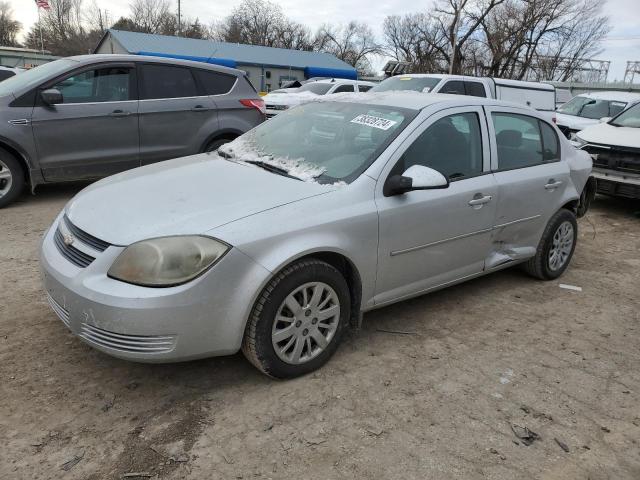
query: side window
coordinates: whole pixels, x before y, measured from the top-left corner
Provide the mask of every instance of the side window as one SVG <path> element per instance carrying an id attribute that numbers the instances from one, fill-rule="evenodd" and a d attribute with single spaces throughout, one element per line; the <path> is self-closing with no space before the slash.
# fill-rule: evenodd
<path id="1" fill-rule="evenodd" d="M 198 95 L 196 84 L 190 69 L 185 67 L 180 67 L 161 65 L 142 65 L 141 99 L 157 99 L 170 98 L 193 97 Z"/>
<path id="2" fill-rule="evenodd" d="M 486 97 L 486 93 L 485 88 L 483 84 L 479 82 L 470 81 L 466 81 L 465 84 L 466 94 L 470 96 L 482 97 Z"/>
<path id="3" fill-rule="evenodd" d="M 549 162 L 558 161 L 560 157 L 559 140 L 557 135 L 553 128 L 545 122 L 539 121 L 539 123 L 542 135 L 543 153 L 543 162 Z"/>
<path id="4" fill-rule="evenodd" d="M 11 77 L 15 75 L 15 73 L 9 70 L 0 70 L 0 81 L 4 80 Z"/>
<path id="5" fill-rule="evenodd" d="M 445 83 L 444 86 L 440 89 L 438 93 L 456 94 L 461 95 L 465 95 L 464 81 L 452 80 Z"/>
<path id="6" fill-rule="evenodd" d="M 369 91 L 372 87 L 371 85 L 358 85 L 358 88 L 359 92 L 365 92 Z"/>
<path id="7" fill-rule="evenodd" d="M 617 115 L 621 112 L 623 111 L 627 104 L 625 102 L 621 102 L 611 101 L 609 105 L 609 117 L 613 117 Z"/>
<path id="8" fill-rule="evenodd" d="M 216 72 L 196 69 L 194 71 L 200 83 L 204 88 L 207 95 L 220 95 L 229 93 L 236 81 L 236 76 Z"/>
<path id="9" fill-rule="evenodd" d="M 353 92 L 355 91 L 354 86 L 355 85 L 349 84 L 343 84 L 345 85 L 341 85 L 336 88 L 333 93 Z"/>
<path id="10" fill-rule="evenodd" d="M 538 119 L 524 115 L 503 113 L 492 113 L 492 118 L 495 130 L 498 155 L 498 166 L 500 170 L 507 170 L 543 164 L 543 152 L 542 141 Z"/>
<path id="11" fill-rule="evenodd" d="M 451 180 L 471 177 L 482 173 L 482 143 L 479 119 L 477 113 L 462 113 L 444 117 L 436 121 L 425 130 L 404 153 L 398 164 L 394 169 L 394 173 L 400 174 L 413 165 L 422 165 L 435 169 Z"/>
<path id="12" fill-rule="evenodd" d="M 126 101 L 132 99 L 130 93 L 130 83 L 131 69 L 123 67 L 111 67 L 106 68 L 84 71 L 68 77 L 51 87 L 57 89 L 63 94 L 63 104 L 89 103 L 117 101 Z"/>

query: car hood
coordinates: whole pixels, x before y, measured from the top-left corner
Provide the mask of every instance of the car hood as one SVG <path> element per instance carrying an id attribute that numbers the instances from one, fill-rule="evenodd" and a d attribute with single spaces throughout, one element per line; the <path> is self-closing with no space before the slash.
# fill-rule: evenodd
<path id="1" fill-rule="evenodd" d="M 192 234 L 199 234 L 242 218 L 310 197 L 330 192 L 336 188 L 311 182 L 305 182 L 271 173 L 255 166 L 225 160 L 216 154 L 200 154 L 159 163 L 136 169 L 109 177 L 89 186 L 72 199 L 65 208 L 65 213 L 75 226 L 100 239 L 115 245 L 128 245 L 137 241 L 160 236 Z"/>
<path id="2" fill-rule="evenodd" d="M 604 122 L 587 128 L 579 132 L 576 136 L 589 143 L 635 148 L 640 148 L 640 128 L 624 127 L 617 127 Z"/>
<path id="3" fill-rule="evenodd" d="M 586 118 L 572 115 L 563 114 L 559 112 L 556 112 L 556 124 L 560 126 L 565 126 L 573 130 L 581 130 L 589 126 L 594 125 L 600 123 L 600 120 Z"/>

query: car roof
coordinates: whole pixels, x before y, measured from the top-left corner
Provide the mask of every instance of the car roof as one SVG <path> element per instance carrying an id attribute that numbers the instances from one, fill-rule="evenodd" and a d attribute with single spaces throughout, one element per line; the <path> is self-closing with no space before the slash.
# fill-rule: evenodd
<path id="1" fill-rule="evenodd" d="M 172 65 L 180 65 L 212 70 L 232 74 L 237 76 L 246 74 L 241 70 L 219 65 L 202 62 L 166 57 L 124 54 L 90 54 L 88 55 L 80 55 L 67 58 L 82 64 L 88 64 L 98 62 L 147 62 L 160 63 Z"/>
<path id="2" fill-rule="evenodd" d="M 625 92 L 615 91 L 600 91 L 596 92 L 592 92 L 584 93 L 577 96 L 595 99 L 618 101 L 633 102 L 640 100 L 640 93 Z"/>
<path id="3" fill-rule="evenodd" d="M 444 107 L 469 106 L 502 106 L 521 109 L 526 112 L 536 111 L 535 110 L 522 104 L 487 98 L 462 95 L 445 94 L 437 93 L 424 93 L 412 91 L 386 91 L 382 92 L 367 92 L 355 94 L 348 93 L 342 94 L 332 95 L 331 101 L 336 101 L 366 104 L 408 109 L 413 110 L 421 110 L 432 105 L 438 104 Z"/>

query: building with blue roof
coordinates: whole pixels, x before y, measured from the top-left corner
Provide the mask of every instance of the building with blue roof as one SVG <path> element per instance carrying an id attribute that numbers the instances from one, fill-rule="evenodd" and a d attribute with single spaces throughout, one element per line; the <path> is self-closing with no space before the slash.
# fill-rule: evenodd
<path id="1" fill-rule="evenodd" d="M 268 91 L 278 88 L 285 82 L 318 77 L 357 79 L 357 73 L 355 68 L 331 54 L 325 53 L 221 42 L 206 40 L 151 34 L 110 29 L 104 35 L 93 52 L 103 54 L 133 54 L 194 60 L 236 68 L 246 71 L 250 81 L 258 91 Z"/>

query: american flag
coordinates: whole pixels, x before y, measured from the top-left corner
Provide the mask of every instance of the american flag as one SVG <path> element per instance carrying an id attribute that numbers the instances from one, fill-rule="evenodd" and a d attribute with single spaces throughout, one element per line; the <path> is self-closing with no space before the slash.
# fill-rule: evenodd
<path id="1" fill-rule="evenodd" d="M 38 8 L 42 8 L 43 9 L 48 10 L 51 8 L 49 4 L 48 0 L 35 0 L 36 3 Z"/>

